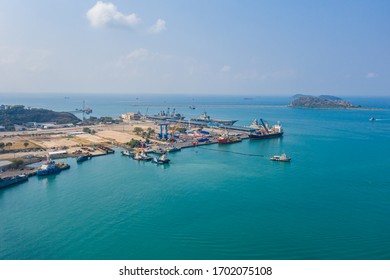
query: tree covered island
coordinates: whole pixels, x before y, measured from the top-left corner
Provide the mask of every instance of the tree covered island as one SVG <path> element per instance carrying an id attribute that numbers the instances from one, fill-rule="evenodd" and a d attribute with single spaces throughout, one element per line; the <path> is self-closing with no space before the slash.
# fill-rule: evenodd
<path id="1" fill-rule="evenodd" d="M 309 95 L 302 95 L 298 94 L 298 95 L 293 96 L 294 100 L 288 105 L 289 107 L 302 108 L 325 109 L 346 109 L 363 108 L 359 105 L 355 105 L 349 102 L 345 101 L 338 97 L 327 95 L 321 95 L 317 97 Z"/>

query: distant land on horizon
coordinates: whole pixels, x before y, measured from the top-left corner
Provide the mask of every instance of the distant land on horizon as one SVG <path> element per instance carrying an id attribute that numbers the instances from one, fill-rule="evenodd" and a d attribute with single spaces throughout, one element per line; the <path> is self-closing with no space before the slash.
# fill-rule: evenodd
<path id="1" fill-rule="evenodd" d="M 317 97 L 316 96 L 300 94 L 295 94 L 297 95 L 291 96 L 295 99 L 287 106 L 291 107 L 300 108 L 324 109 L 343 109 L 362 108 L 362 105 L 355 105 L 349 102 L 345 101 L 338 97 L 330 95 L 321 95 Z"/>

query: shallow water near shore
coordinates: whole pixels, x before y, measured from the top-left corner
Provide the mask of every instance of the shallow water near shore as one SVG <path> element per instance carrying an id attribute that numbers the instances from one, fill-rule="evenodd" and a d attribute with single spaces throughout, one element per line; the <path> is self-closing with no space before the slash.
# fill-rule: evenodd
<path id="1" fill-rule="evenodd" d="M 138 162 L 117 153 L 77 164 L 75 159 L 66 159 L 72 167 L 58 175 L 44 178 L 33 177 L 26 183 L 0 191 L 0 259 L 390 259 L 390 174 L 390 99 L 358 99 L 357 104 L 385 108 L 377 111 L 361 110 L 312 110 L 287 108 L 288 98 L 257 98 L 245 100 L 241 98 L 204 98 L 199 100 L 151 97 L 147 100 L 119 97 L 108 99 L 104 97 L 94 99 L 91 105 L 96 116 L 116 116 L 129 110 L 153 113 L 173 107 L 190 118 L 199 115 L 204 109 L 213 117 L 223 119 L 239 119 L 238 125 L 249 125 L 254 118 L 263 118 L 272 124 L 280 120 L 286 132 L 283 138 L 258 141 L 245 140 L 240 143 L 190 148 L 168 155 L 172 162 L 169 166 L 158 166 L 151 163 Z M 58 98 L 47 101 L 48 108 L 59 110 L 71 110 L 74 106 L 67 106 Z M 284 152 L 293 159 L 291 163 L 272 162 L 269 157 Z M 43 101 L 32 98 L 24 101 L 28 107 Z M 8 104 L 17 104 L 18 100 L 8 99 Z M 193 103 L 197 108 L 193 111 L 187 107 Z M 375 117 L 379 121 L 369 122 L 370 117 Z"/>

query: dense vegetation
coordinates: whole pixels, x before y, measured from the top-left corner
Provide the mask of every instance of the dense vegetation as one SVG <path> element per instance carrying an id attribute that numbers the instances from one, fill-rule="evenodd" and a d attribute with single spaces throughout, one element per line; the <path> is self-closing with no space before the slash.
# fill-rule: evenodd
<path id="1" fill-rule="evenodd" d="M 131 148 L 137 148 L 141 147 L 141 141 L 137 140 L 136 140 L 132 138 L 128 143 L 125 144 L 127 145 Z"/>
<path id="2" fill-rule="evenodd" d="M 83 132 L 91 134 L 96 134 L 96 131 L 91 129 L 88 127 L 84 127 L 83 130 Z"/>
<path id="3" fill-rule="evenodd" d="M 70 113 L 66 112 L 56 112 L 46 109 L 26 108 L 22 105 L 0 105 L 0 125 L 5 126 L 7 130 L 15 124 L 20 125 L 30 122 L 54 122 L 58 124 L 75 123 L 81 121 L 76 116 Z"/>
<path id="4" fill-rule="evenodd" d="M 304 95 L 299 95 L 299 97 L 294 100 L 293 101 L 289 106 L 291 107 L 304 108 L 326 109 L 337 108 L 335 109 L 359 108 L 362 106 L 358 105 L 354 105 L 350 102 L 344 101 L 337 97 L 323 95 L 319 97 Z"/>
<path id="5" fill-rule="evenodd" d="M 329 95 L 321 95 L 317 97 L 319 98 L 329 100 L 343 100 L 340 98 L 335 96 Z M 301 94 L 297 94 L 291 97 L 294 99 L 296 99 L 302 97 L 313 98 L 316 96 Z"/>

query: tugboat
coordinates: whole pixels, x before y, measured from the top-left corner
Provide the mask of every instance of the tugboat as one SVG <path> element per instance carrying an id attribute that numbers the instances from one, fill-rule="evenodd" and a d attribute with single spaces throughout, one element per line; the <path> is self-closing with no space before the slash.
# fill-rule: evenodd
<path id="1" fill-rule="evenodd" d="M 283 131 L 282 127 L 279 122 L 275 125 L 270 128 L 267 122 L 266 125 L 262 119 L 260 119 L 262 126 L 259 126 L 259 129 L 249 134 L 249 139 L 254 140 L 266 139 L 273 138 L 277 138 L 282 136 L 284 132 Z M 254 123 L 251 124 L 254 125 Z"/>
<path id="2" fill-rule="evenodd" d="M 138 152 L 136 153 L 133 158 L 136 160 L 143 161 L 148 161 L 153 159 L 154 158 L 148 155 L 143 151 L 141 152 L 140 153 Z"/>
<path id="3" fill-rule="evenodd" d="M 129 150 L 124 150 L 123 152 L 122 150 L 122 155 L 132 157 L 134 157 L 134 152 L 133 152 Z"/>
<path id="4" fill-rule="evenodd" d="M 270 160 L 275 161 L 286 162 L 290 162 L 291 160 L 291 159 L 289 156 L 288 158 L 286 154 L 281 154 L 283 155 L 278 156 L 280 155 L 276 155 L 270 158 Z"/>
<path id="5" fill-rule="evenodd" d="M 69 169 L 71 167 L 67 164 L 62 162 L 61 163 L 57 163 L 49 158 L 48 159 L 42 165 L 38 171 L 37 169 L 37 175 L 40 176 L 44 176 L 48 175 L 57 174 L 61 172 L 63 170 Z"/>
<path id="6" fill-rule="evenodd" d="M 152 159 L 153 163 L 160 164 L 168 164 L 170 163 L 170 159 L 166 158 L 165 153 L 163 153 L 162 156 L 161 156 L 158 158 L 155 157 Z"/>
<path id="7" fill-rule="evenodd" d="M 223 120 L 213 119 L 209 116 L 208 116 L 206 112 L 204 112 L 197 118 L 192 118 L 191 121 L 201 122 L 206 123 L 210 123 L 224 125 L 233 125 L 238 120 Z"/>

